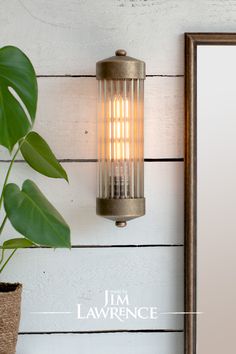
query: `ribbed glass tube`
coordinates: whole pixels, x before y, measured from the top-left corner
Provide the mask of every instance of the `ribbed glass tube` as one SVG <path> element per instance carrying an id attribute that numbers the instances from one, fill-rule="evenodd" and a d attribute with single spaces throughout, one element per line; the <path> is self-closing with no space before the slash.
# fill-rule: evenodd
<path id="1" fill-rule="evenodd" d="M 98 179 L 97 197 L 103 199 L 144 198 L 144 153 L 143 149 L 144 121 L 144 80 L 134 79 L 128 79 L 124 80 L 98 80 Z"/>

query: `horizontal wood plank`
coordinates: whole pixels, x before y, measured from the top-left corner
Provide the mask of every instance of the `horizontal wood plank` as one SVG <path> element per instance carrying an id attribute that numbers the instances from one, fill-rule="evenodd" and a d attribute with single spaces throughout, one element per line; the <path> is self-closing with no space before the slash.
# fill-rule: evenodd
<path id="1" fill-rule="evenodd" d="M 183 311 L 183 248 L 150 248 L 127 248 L 77 249 L 67 250 L 33 249 L 20 250 L 1 276 L 1 281 L 21 281 L 24 286 L 20 332 L 73 331 L 127 329 L 183 329 L 183 316 L 169 313 Z M 85 316 L 91 306 L 95 306 L 99 309 L 104 305 L 105 301 L 104 295 L 106 290 L 120 291 L 128 294 L 129 300 L 129 307 L 158 307 L 158 319 L 143 319 L 130 317 L 121 321 L 116 318 L 99 318 L 77 319 L 77 304 L 81 304 L 81 316 Z M 53 314 L 38 313 L 36 312 L 72 312 L 67 314 Z"/>
<path id="2" fill-rule="evenodd" d="M 106 353 L 121 354 L 119 353 L 128 354 L 183 354 L 183 333 L 127 333 L 113 333 L 111 334 L 93 334 L 79 335 L 75 334 L 53 335 L 20 335 L 18 339 L 17 351 L 16 354 L 32 354 L 32 349 L 35 354 L 50 354 L 54 353 L 61 354 L 76 354 L 80 353 L 87 354 L 102 354 Z"/>
<path id="3" fill-rule="evenodd" d="M 34 180 L 47 197 L 60 211 L 71 227 L 72 233 L 72 241 L 73 245 L 122 245 L 163 244 L 182 244 L 184 232 L 183 229 L 184 222 L 183 215 L 183 162 L 145 162 L 145 185 L 146 207 L 146 215 L 142 217 L 129 222 L 127 227 L 123 229 L 117 228 L 112 221 L 96 216 L 96 163 L 62 163 L 68 174 L 70 182 L 69 186 L 64 180 L 56 180 L 47 178 L 34 171 L 24 163 L 16 163 L 11 174 L 10 181 L 16 183 L 21 186 L 22 182 L 27 178 Z M 2 240 L 16 234 L 8 221 Z M 6 170 L 9 164 L 1 162 L 0 165 L 0 185 L 2 184 Z"/>
<path id="4" fill-rule="evenodd" d="M 235 1 L 231 1 L 219 0 L 200 1 L 176 0 L 161 1 L 149 0 L 130 0 L 70 1 L 66 0 L 50 1 L 44 0 L 40 1 L 34 0 L 12 0 L 3 2 L 2 6 L 5 10 L 0 12 L 1 45 L 12 44 L 17 45 L 29 55 L 35 66 L 38 74 L 95 74 L 95 61 L 112 55 L 117 48 L 125 48 L 131 56 L 141 58 L 146 61 L 148 74 L 183 74 L 184 62 L 184 48 L 183 33 L 194 31 L 235 31 L 235 17 L 236 5 Z"/>
<path id="5" fill-rule="evenodd" d="M 95 78 L 39 78 L 39 92 L 38 111 L 34 129 L 38 131 L 47 141 L 59 159 L 96 159 L 96 128 L 96 110 L 97 84 Z M 183 121 L 184 117 L 183 108 L 183 78 L 155 78 L 147 78 L 145 85 L 146 86 L 145 95 L 145 158 L 175 158 L 183 157 Z M 4 148 L 0 148 L 0 159 L 9 159 L 9 155 Z"/>

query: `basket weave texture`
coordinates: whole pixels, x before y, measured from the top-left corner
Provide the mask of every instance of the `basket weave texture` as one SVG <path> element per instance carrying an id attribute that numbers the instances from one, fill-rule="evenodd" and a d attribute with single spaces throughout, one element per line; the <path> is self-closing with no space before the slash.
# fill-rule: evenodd
<path id="1" fill-rule="evenodd" d="M 10 284 L 12 283 L 0 283 L 0 354 L 15 354 L 17 341 L 20 318 L 21 298 L 22 289 L 22 285 L 18 283 Z"/>

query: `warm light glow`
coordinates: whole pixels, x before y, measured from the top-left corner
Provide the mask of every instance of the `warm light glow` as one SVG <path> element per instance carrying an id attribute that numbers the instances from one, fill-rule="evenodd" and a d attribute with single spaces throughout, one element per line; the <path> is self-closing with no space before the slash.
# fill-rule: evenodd
<path id="1" fill-rule="evenodd" d="M 99 102 L 98 131 L 98 155 L 99 191 L 98 195 L 103 198 L 140 198 L 144 196 L 143 179 L 143 96 L 143 80 L 118 80 L 110 81 L 99 82 Z"/>
<path id="2" fill-rule="evenodd" d="M 115 96 L 113 100 L 109 102 L 109 118 L 110 122 L 109 127 L 109 160 L 122 160 L 129 159 L 129 150 L 130 152 L 129 143 L 130 145 L 129 139 L 130 133 L 129 112 L 129 103 L 127 98 L 124 99 L 120 96 Z"/>

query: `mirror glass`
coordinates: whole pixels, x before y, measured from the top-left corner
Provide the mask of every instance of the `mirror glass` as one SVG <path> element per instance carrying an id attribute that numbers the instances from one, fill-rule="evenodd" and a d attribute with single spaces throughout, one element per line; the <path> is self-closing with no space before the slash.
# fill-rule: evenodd
<path id="1" fill-rule="evenodd" d="M 197 195 L 197 311 L 202 313 L 197 316 L 197 354 L 209 354 L 236 353 L 236 326 L 235 322 L 236 316 L 236 45 L 197 45 L 197 52 Z"/>

